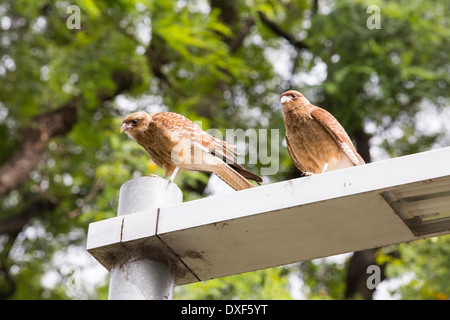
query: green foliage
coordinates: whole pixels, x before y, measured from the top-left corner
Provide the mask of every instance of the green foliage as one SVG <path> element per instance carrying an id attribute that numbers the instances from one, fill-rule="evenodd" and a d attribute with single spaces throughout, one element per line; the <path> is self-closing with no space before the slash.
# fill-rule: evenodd
<path id="1" fill-rule="evenodd" d="M 399 295 L 404 299 L 417 299 L 448 300 L 450 296 L 450 260 L 449 256 L 450 248 L 450 236 L 448 236 L 436 237 L 421 241 L 417 241 L 410 243 L 406 243 L 384 249 L 387 251 L 394 250 L 399 250 L 402 258 L 388 258 L 388 267 L 387 272 L 389 277 L 401 277 L 405 275 L 409 276 L 408 281 L 390 293 Z M 379 258 L 382 259 L 386 256 L 382 253 Z"/>
<path id="2" fill-rule="evenodd" d="M 367 29 L 366 22 L 368 15 L 362 14 L 372 2 L 360 1 L 354 3 L 338 1 L 329 15 L 317 15 L 312 23 L 322 28 L 312 28 L 309 39 L 313 53 L 327 64 L 327 78 L 321 85 L 322 89 L 316 99 L 325 105 L 341 120 L 345 128 L 358 128 L 364 119 L 370 119 L 381 125 L 386 118 L 395 119 L 401 115 L 413 116 L 419 109 L 424 99 L 431 99 L 439 105 L 438 97 L 444 96 L 444 90 L 435 84 L 440 82 L 443 87 L 449 86 L 449 73 L 444 71 L 448 66 L 448 58 L 444 53 L 450 45 L 448 34 L 450 30 L 445 24 L 443 13 L 446 8 L 441 4 L 431 5 L 420 2 L 413 4 L 407 1 L 379 1 L 378 5 L 381 9 L 381 29 Z M 404 154 L 410 150 L 401 149 Z"/>
<path id="3" fill-rule="evenodd" d="M 175 292 L 174 299 L 201 299 L 218 300 L 222 299 L 229 300 L 233 299 L 250 300 L 283 300 L 290 299 L 288 275 L 291 271 L 285 267 L 278 267 L 269 269 L 247 273 L 206 281 L 176 288 Z"/>
<path id="4" fill-rule="evenodd" d="M 299 265 L 299 270 L 302 276 L 305 286 L 302 288 L 307 299 L 324 299 L 328 300 L 335 299 L 343 299 L 345 290 L 345 278 L 346 276 L 345 263 L 340 263 L 333 261 L 328 261 L 324 259 L 320 259 L 311 261 L 304 262 Z"/>

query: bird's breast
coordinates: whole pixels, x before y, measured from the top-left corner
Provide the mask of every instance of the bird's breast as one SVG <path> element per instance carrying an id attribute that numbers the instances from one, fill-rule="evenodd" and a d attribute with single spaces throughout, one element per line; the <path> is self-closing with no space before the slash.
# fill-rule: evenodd
<path id="1" fill-rule="evenodd" d="M 173 164 L 171 157 L 172 151 L 176 145 L 176 143 L 171 135 L 157 127 L 151 125 L 145 132 L 136 139 L 139 144 L 143 147 L 154 162 L 163 168 Z"/>
<path id="2" fill-rule="evenodd" d="M 303 167 L 308 171 L 314 173 L 321 173 L 326 162 L 333 165 L 339 162 L 341 157 L 341 151 L 336 143 L 323 126 L 318 121 L 311 117 L 309 113 L 303 112 L 292 113 L 285 116 L 286 136 L 289 141 L 291 150 L 301 167 Z"/>

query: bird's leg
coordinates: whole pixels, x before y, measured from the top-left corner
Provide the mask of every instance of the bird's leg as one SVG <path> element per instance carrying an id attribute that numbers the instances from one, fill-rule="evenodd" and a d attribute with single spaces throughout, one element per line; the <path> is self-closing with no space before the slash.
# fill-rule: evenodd
<path id="1" fill-rule="evenodd" d="M 326 162 L 325 162 L 322 172 L 323 173 L 325 173 L 327 171 L 328 167 L 328 163 Z"/>
<path id="2" fill-rule="evenodd" d="M 173 182 L 179 170 L 179 168 L 180 167 L 176 166 L 169 180 L 169 182 Z"/>
<path id="3" fill-rule="evenodd" d="M 305 171 L 306 172 L 302 172 L 302 176 L 311 176 L 315 175 L 315 174 L 311 172 Z"/>

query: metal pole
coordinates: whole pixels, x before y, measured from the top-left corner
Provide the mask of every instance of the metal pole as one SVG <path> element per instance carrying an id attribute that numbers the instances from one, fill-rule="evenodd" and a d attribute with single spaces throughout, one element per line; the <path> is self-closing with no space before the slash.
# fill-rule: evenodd
<path id="1" fill-rule="evenodd" d="M 111 300 L 160 300 L 171 299 L 173 295 L 174 279 L 174 275 L 170 267 L 170 261 L 165 257 L 157 253 L 153 254 L 150 258 L 142 258 L 142 251 L 146 249 L 136 245 L 136 248 L 127 248 L 120 262 L 118 260 L 115 265 L 111 267 L 110 280 L 108 299 Z M 118 210 L 118 216 L 154 209 L 180 203 L 182 202 L 182 192 L 175 184 L 159 177 L 152 176 L 150 177 L 142 177 L 131 180 L 123 184 L 120 190 Z"/>

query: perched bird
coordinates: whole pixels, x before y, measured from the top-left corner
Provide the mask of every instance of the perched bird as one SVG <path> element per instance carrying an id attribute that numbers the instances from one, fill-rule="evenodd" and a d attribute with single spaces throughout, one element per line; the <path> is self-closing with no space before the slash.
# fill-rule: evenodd
<path id="1" fill-rule="evenodd" d="M 259 183 L 263 181 L 261 177 L 247 170 L 237 163 L 237 153 L 234 146 L 216 138 L 204 131 L 196 124 L 180 114 L 169 112 L 163 112 L 151 114 L 144 112 L 137 112 L 129 115 L 124 119 L 121 128 L 121 132 L 125 132 L 144 148 L 153 161 L 165 171 L 165 179 L 171 175 L 170 182 L 174 180 L 179 169 L 208 172 L 214 173 L 226 183 L 236 190 L 240 190 L 255 187 L 244 178 L 251 179 Z"/>
<path id="2" fill-rule="evenodd" d="M 345 130 L 341 125 L 330 113 L 323 109 L 313 105 L 300 93 L 294 90 L 290 90 L 283 93 L 280 98 L 283 108 L 283 112 L 286 131 L 286 140 L 289 153 L 296 167 L 306 175 L 315 174 L 360 165 L 365 163 L 361 156 L 358 154 L 353 144 Z"/>

